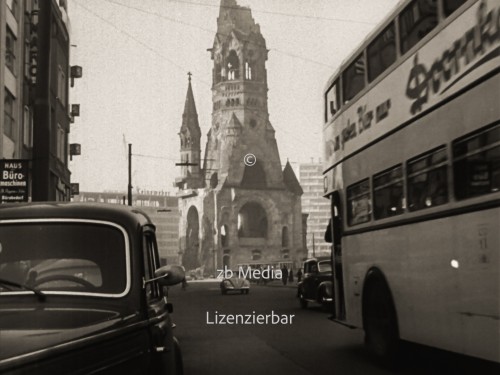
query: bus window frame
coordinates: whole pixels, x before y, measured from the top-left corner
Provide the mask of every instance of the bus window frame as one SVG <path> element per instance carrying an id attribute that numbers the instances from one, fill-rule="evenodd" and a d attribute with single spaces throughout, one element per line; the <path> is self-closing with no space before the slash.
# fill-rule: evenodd
<path id="1" fill-rule="evenodd" d="M 405 171 L 402 162 L 380 172 L 373 174 L 372 179 L 372 204 L 373 220 L 381 220 L 403 214 L 405 210 L 406 189 L 405 188 Z M 398 185 L 400 188 L 400 194 L 398 198 L 398 205 L 395 211 L 391 211 L 387 210 L 386 214 L 379 216 L 377 212 L 377 204 L 376 193 L 385 190 L 390 189 L 391 194 Z M 377 186 L 377 179 L 383 176 L 388 176 L 388 180 Z M 399 170 L 399 174 L 394 178 L 391 174 L 394 172 Z M 384 207 L 385 210 L 388 207 Z"/>
<path id="2" fill-rule="evenodd" d="M 398 36 L 399 29 L 397 26 L 396 18 L 394 18 L 374 37 L 370 41 L 365 48 L 366 54 L 367 85 L 371 84 L 374 81 L 396 63 L 400 57 L 398 48 L 399 44 L 399 34 Z M 380 39 L 384 37 L 384 36 L 390 28 L 392 28 L 393 34 L 393 43 L 387 43 L 387 45 L 392 44 L 394 45 L 394 53 L 393 60 L 386 66 L 372 76 L 372 70 L 373 64 L 370 64 L 370 61 L 374 61 L 376 59 L 370 57 L 370 50 L 372 47 L 376 47 L 377 52 L 376 56 L 378 61 L 377 60 L 377 65 L 380 66 L 379 62 L 382 55 L 381 51 L 380 46 L 375 46 Z"/>
<path id="3" fill-rule="evenodd" d="M 355 101 L 354 99 L 364 92 L 369 85 L 367 78 L 367 72 L 366 47 L 360 53 L 356 55 L 345 69 L 340 73 L 341 81 L 341 95 L 342 103 L 341 108 L 351 102 Z M 357 91 L 349 98 L 346 92 L 346 88 L 347 82 L 352 82 L 352 80 L 347 79 L 346 74 L 349 69 L 353 67 L 354 72 L 356 72 L 356 64 L 361 58 L 364 64 L 363 69 L 363 86 Z M 362 76 L 360 75 L 354 75 L 357 76 Z"/>
<path id="4" fill-rule="evenodd" d="M 500 131 L 500 122 L 494 122 L 494 123 L 481 128 L 471 133 L 467 134 L 452 141 L 451 146 L 452 149 L 451 162 L 454 178 L 453 179 L 453 189 L 456 201 L 461 201 L 490 194 L 497 192 L 499 188 L 495 189 L 493 185 L 494 170 L 492 168 L 493 164 L 487 165 L 488 169 L 486 172 L 490 177 L 488 191 L 469 192 L 474 188 L 470 185 L 471 181 L 468 175 L 472 172 L 469 167 L 480 165 L 480 161 L 484 164 L 490 161 L 473 159 L 479 155 L 482 156 L 500 147 L 500 141 L 493 139 L 490 143 L 482 144 L 472 149 L 469 149 L 464 152 L 457 150 L 459 146 L 485 135 L 490 132 Z M 459 171 L 466 174 L 464 175 L 460 174 Z M 464 166 L 461 165 L 463 162 Z"/>
<path id="5" fill-rule="evenodd" d="M 406 162 L 406 181 L 407 209 L 411 212 L 421 211 L 421 210 L 442 205 L 450 202 L 450 191 L 449 187 L 450 177 L 449 169 L 450 162 L 449 160 L 448 149 L 446 145 L 441 145 L 409 159 Z M 417 177 L 425 175 L 425 184 L 426 188 L 420 193 L 419 198 L 425 197 L 425 200 L 415 198 L 414 189 L 416 185 L 415 181 Z M 429 179 L 436 176 L 444 176 L 444 180 L 438 185 L 430 185 Z M 432 158 L 442 152 L 445 158 L 434 163 Z M 412 166 L 417 165 L 418 162 L 425 162 L 426 165 L 416 170 L 412 170 Z M 440 195 L 435 192 L 443 190 L 431 190 L 435 186 L 445 189 Z"/>
<path id="6" fill-rule="evenodd" d="M 366 223 L 372 221 L 373 206 L 372 201 L 372 185 L 370 176 L 365 178 L 346 187 L 346 210 L 347 222 L 350 227 Z M 367 202 L 368 213 L 364 216 L 365 218 L 363 220 L 363 215 L 360 221 L 354 221 L 353 213 L 353 207 L 352 202 L 355 200 L 351 198 L 361 198 L 357 200 L 361 201 L 362 197 L 364 200 L 364 196 L 367 196 L 366 202 Z M 367 187 L 366 191 L 364 191 L 353 196 L 352 197 L 350 193 L 352 189 L 363 185 L 361 184 L 367 183 Z"/>

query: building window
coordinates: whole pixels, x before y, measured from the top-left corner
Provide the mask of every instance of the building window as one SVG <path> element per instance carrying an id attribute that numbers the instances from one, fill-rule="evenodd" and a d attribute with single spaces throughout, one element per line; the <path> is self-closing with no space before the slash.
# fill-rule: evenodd
<path id="1" fill-rule="evenodd" d="M 33 116 L 32 112 L 28 106 L 24 106 L 23 119 L 23 141 L 24 145 L 28 147 L 32 147 L 32 140 L 33 120 Z"/>
<path id="2" fill-rule="evenodd" d="M 408 179 L 408 207 L 410 211 L 419 210 L 434 206 L 443 204 L 448 202 L 447 171 L 447 157 L 445 148 L 441 147 L 440 149 L 434 150 L 408 161 L 407 167 Z"/>
<path id="3" fill-rule="evenodd" d="M 13 95 L 7 90 L 5 90 L 4 107 L 4 134 L 13 140 L 15 140 L 16 127 L 15 116 L 14 107 L 15 109 L 15 99 Z"/>
<path id="4" fill-rule="evenodd" d="M 58 99 L 63 106 L 66 106 L 66 76 L 61 66 L 58 66 L 58 90 L 57 95 Z"/>
<path id="5" fill-rule="evenodd" d="M 403 54 L 410 50 L 414 46 L 427 35 L 430 31 L 434 29 L 438 23 L 437 2 L 436 0 L 415 0 L 408 5 L 402 12 L 399 17 L 399 25 L 401 45 L 401 53 Z"/>
<path id="6" fill-rule="evenodd" d="M 400 165 L 374 176 L 373 181 L 374 218 L 377 220 L 403 213 L 403 181 L 402 166 Z"/>
<path id="7" fill-rule="evenodd" d="M 61 161 L 65 162 L 66 158 L 66 149 L 67 149 L 66 145 L 66 141 L 65 132 L 61 125 L 59 123 L 57 126 L 57 156 Z"/>
<path id="8" fill-rule="evenodd" d="M 6 61 L 5 64 L 14 75 L 15 73 L 15 69 L 14 71 L 16 55 L 15 57 L 16 45 L 16 38 L 14 34 L 10 29 L 11 28 L 7 27 L 6 38 L 6 50 L 5 57 Z"/>
<path id="9" fill-rule="evenodd" d="M 500 189 L 500 123 L 494 126 L 480 132 L 458 140 L 453 143 L 453 164 L 455 189 L 455 195 L 457 199 L 464 199 L 499 191 Z"/>

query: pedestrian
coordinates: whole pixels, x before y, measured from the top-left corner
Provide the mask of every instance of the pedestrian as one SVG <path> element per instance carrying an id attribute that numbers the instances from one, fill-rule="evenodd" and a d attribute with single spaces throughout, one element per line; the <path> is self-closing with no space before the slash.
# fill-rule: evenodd
<path id="1" fill-rule="evenodd" d="M 285 267 L 287 266 L 283 266 L 281 270 L 282 272 L 282 279 L 283 285 L 287 285 L 289 273 L 287 268 Z"/>
<path id="2" fill-rule="evenodd" d="M 290 269 L 289 274 L 289 281 L 291 284 L 294 280 L 294 276 L 293 269 Z"/>
<path id="3" fill-rule="evenodd" d="M 188 286 L 187 282 L 186 277 L 184 277 L 181 283 L 182 290 L 186 290 L 187 286 Z"/>
<path id="4" fill-rule="evenodd" d="M 297 282 L 301 282 L 302 276 L 302 270 L 300 267 L 299 270 L 297 272 Z"/>

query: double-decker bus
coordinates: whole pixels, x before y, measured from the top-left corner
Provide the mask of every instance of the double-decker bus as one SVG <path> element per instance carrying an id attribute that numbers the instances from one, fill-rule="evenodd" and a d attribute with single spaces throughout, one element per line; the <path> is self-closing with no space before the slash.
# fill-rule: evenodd
<path id="1" fill-rule="evenodd" d="M 500 362 L 500 100 L 500 2 L 496 0 L 412 0 L 402 2 L 364 41 L 329 80 L 324 90 L 324 178 L 325 196 L 331 201 L 331 221 L 325 237 L 331 236 L 334 267 L 335 312 L 332 319 L 347 326 L 364 328 L 367 347 L 381 358 L 392 359 L 398 351 L 401 340 L 427 345 L 492 361 Z"/>

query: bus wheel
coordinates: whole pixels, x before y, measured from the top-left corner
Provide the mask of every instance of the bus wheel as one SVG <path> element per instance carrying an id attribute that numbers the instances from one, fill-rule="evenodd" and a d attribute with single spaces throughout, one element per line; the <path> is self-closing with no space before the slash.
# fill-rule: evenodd
<path id="1" fill-rule="evenodd" d="M 395 367 L 400 344 L 396 313 L 393 301 L 388 287 L 384 281 L 380 280 L 373 280 L 368 283 L 364 293 L 363 306 L 363 316 L 365 336 L 365 344 L 370 353 L 380 362 L 384 365 L 390 367 Z"/>

